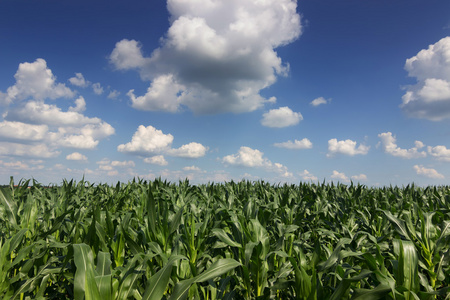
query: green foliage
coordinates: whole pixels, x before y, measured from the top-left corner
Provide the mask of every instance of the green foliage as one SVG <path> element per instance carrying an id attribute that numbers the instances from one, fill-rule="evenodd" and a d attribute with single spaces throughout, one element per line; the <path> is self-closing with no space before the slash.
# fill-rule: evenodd
<path id="1" fill-rule="evenodd" d="M 158 179 L 153 181 L 136 180 L 115 186 L 91 184 L 85 181 L 63 181 L 62 186 L 44 187 L 35 181 L 21 181 L 16 187 L 12 179 L 9 187 L 0 188 L 0 246 L 0 299 L 10 299 L 161 299 L 425 299 L 450 299 L 450 186 L 420 188 L 415 186 L 372 188 L 360 185 L 324 184 L 274 185 L 263 182 L 250 182 L 192 185 L 186 180 L 175 184 Z"/>

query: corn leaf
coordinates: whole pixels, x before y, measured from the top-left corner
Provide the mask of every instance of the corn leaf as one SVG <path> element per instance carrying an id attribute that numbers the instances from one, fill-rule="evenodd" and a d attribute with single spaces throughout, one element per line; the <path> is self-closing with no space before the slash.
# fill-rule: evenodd
<path id="1" fill-rule="evenodd" d="M 93 300 L 100 299 L 99 291 L 96 283 L 94 271 L 94 261 L 92 251 L 88 245 L 84 244 L 73 244 L 74 255 L 74 259 L 75 265 L 77 269 L 75 274 L 74 283 L 75 300 L 82 300 L 84 299 L 89 300 Z"/>

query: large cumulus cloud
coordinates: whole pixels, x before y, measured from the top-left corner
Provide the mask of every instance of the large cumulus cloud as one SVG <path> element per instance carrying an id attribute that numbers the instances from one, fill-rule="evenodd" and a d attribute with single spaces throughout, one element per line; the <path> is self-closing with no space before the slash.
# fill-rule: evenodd
<path id="1" fill-rule="evenodd" d="M 417 79 L 417 84 L 408 87 L 406 92 L 402 98 L 401 109 L 408 115 L 412 117 L 421 118 L 437 121 L 450 117 L 450 36 L 442 39 L 436 43 L 421 51 L 416 55 L 406 60 L 405 68 L 408 72 L 408 75 Z"/>
<path id="2" fill-rule="evenodd" d="M 268 0 L 264 1 L 244 0 L 201 1 L 196 0 L 168 0 L 167 6 L 171 17 L 171 24 L 159 48 L 155 49 L 149 58 L 143 55 L 142 46 L 138 41 L 126 39 L 118 42 L 110 56 L 110 62 L 120 70 L 135 69 L 139 71 L 142 79 L 151 81 L 146 95 L 135 95 L 132 90 L 128 93 L 134 108 L 142 110 L 160 110 L 174 112 L 185 106 L 198 114 L 207 114 L 223 112 L 249 112 L 261 107 L 267 102 L 275 102 L 275 97 L 266 98 L 260 95 L 261 90 L 273 84 L 278 76 L 287 74 L 290 65 L 283 62 L 276 52 L 276 48 L 290 43 L 299 37 L 301 30 L 300 17 L 296 10 L 296 0 Z"/>

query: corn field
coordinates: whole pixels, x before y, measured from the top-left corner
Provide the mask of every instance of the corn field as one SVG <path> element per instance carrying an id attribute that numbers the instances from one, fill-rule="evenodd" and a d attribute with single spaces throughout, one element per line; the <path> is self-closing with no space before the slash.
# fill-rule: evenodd
<path id="1" fill-rule="evenodd" d="M 85 181 L 63 181 L 60 186 L 44 187 L 35 181 L 23 180 L 15 187 L 12 178 L 9 186 L 0 188 L 0 299 L 152 299 L 390 299 L 450 299 L 450 187 L 388 187 L 376 188 L 359 185 L 301 183 L 297 185 L 279 185 L 248 181 L 192 185 L 186 180 L 175 184 L 158 179 L 152 181 L 136 180 L 115 185 L 100 184 L 95 185 Z"/>

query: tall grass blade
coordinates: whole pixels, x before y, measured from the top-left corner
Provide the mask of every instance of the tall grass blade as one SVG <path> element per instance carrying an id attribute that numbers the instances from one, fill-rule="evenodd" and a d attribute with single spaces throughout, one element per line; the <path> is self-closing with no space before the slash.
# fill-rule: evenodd
<path id="1" fill-rule="evenodd" d="M 91 300 L 95 300 L 100 299 L 99 291 L 96 283 L 94 271 L 94 261 L 92 252 L 90 247 L 84 243 L 82 244 L 73 244 L 74 256 L 74 260 L 76 268 L 76 271 L 74 279 L 74 292 L 75 300 L 84 300 L 82 299 Z"/>
<path id="2" fill-rule="evenodd" d="M 102 300 L 112 300 L 112 282 L 111 265 L 112 263 L 109 252 L 104 252 L 100 251 L 97 256 L 97 261 L 96 274 L 95 278 L 99 293 L 102 297 Z"/>
<path id="3" fill-rule="evenodd" d="M 188 259 L 185 257 L 180 255 L 176 255 L 178 256 L 171 257 L 167 263 L 167 264 L 151 277 L 147 284 L 147 287 L 142 298 L 144 300 L 158 300 L 162 298 L 167 288 L 174 263 L 178 260 L 183 259 Z"/>
<path id="4" fill-rule="evenodd" d="M 8 219 L 9 224 L 16 226 L 17 224 L 17 211 L 18 209 L 16 204 L 11 196 L 10 192 L 8 192 L 2 188 L 0 188 L 0 201 L 4 206 L 6 209 L 6 215 Z"/>
<path id="5" fill-rule="evenodd" d="M 213 279 L 222 275 L 228 272 L 241 265 L 240 263 L 233 259 L 220 259 L 215 262 L 205 271 L 197 276 L 193 278 L 181 281 L 176 284 L 173 292 L 169 300 L 177 300 L 186 299 L 188 291 L 190 287 L 193 283 L 202 282 Z"/>

